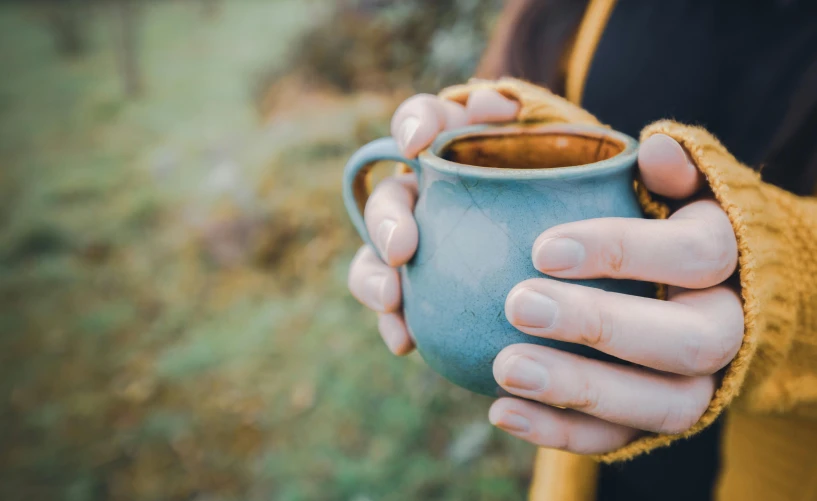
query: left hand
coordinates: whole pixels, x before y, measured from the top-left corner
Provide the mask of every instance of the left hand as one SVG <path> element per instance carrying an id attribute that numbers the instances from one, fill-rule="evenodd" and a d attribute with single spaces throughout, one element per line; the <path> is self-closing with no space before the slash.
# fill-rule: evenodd
<path id="1" fill-rule="evenodd" d="M 520 344 L 509 346 L 497 356 L 493 369 L 496 380 L 510 394 L 527 399 L 501 398 L 492 405 L 488 418 L 495 426 L 537 445 L 584 454 L 600 454 L 620 448 L 646 432 L 673 434 L 685 432 L 697 422 L 707 408 L 718 382 L 715 374 L 733 359 L 742 343 L 744 324 L 741 298 L 725 281 L 737 267 L 737 242 L 726 213 L 713 200 L 701 199 L 686 203 L 667 220 L 604 218 L 559 225 L 542 233 L 533 245 L 532 258 L 535 268 L 557 278 L 580 279 L 607 277 L 669 284 L 668 301 L 630 296 L 543 278 L 530 279 L 517 285 L 506 298 L 506 316 L 513 325 L 526 334 L 586 345 L 637 365 L 625 365 L 596 361 L 538 345 Z M 703 177 L 677 142 L 666 135 L 654 135 L 641 145 L 638 168 L 649 191 L 678 200 L 690 199 L 702 187 Z"/>

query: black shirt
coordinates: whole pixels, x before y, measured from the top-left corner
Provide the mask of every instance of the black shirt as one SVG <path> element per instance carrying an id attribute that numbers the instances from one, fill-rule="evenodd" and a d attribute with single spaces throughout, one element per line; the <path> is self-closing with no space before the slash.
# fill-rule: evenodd
<path id="1" fill-rule="evenodd" d="M 772 180 L 792 190 L 810 194 L 817 179 L 801 174 L 808 161 L 817 164 L 817 1 L 731 0 L 619 0 L 603 33 L 588 74 L 582 105 L 610 126 L 636 137 L 644 126 L 663 117 L 701 126 L 714 133 L 739 160 L 756 168 L 769 161 L 780 146 L 780 133 L 785 122 L 799 126 L 801 150 L 786 175 Z M 598 495 L 599 500 L 710 500 L 717 475 L 720 427 L 718 422 L 703 433 L 627 463 L 602 467 Z M 802 186 L 803 179 L 809 179 L 810 186 Z"/>
<path id="2" fill-rule="evenodd" d="M 642 127 L 657 119 L 670 118 L 686 123 L 701 125 L 718 137 L 739 160 L 758 168 L 773 150 L 782 121 L 804 112 L 803 107 L 817 105 L 817 91 L 817 2 L 810 0 L 660 0 L 618 0 L 602 36 L 588 74 L 582 105 L 604 122 L 636 137 Z M 808 93 L 813 98 L 807 103 L 800 97 Z M 817 142 L 817 130 L 812 138 Z"/>

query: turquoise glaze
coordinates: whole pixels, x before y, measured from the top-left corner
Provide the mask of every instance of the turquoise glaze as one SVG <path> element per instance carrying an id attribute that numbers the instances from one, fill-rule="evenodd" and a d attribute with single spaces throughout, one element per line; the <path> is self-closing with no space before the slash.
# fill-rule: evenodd
<path id="1" fill-rule="evenodd" d="M 544 276 L 531 265 L 531 247 L 538 235 L 549 228 L 563 223 L 599 217 L 643 217 L 633 189 L 633 179 L 637 154 L 637 142 L 628 136 L 602 128 L 583 126 L 550 125 L 537 127 L 537 131 L 589 135 L 607 135 L 625 145 L 624 151 L 609 159 L 583 166 L 540 169 L 515 169 L 478 167 L 454 163 L 438 156 L 448 142 L 464 136 L 519 131 L 519 126 L 494 127 L 475 126 L 442 133 L 431 147 L 414 160 L 402 158 L 393 138 L 382 138 L 365 145 L 351 157 L 344 171 L 344 200 L 355 227 L 365 241 L 371 244 L 353 189 L 356 178 L 377 160 L 395 160 L 409 165 L 419 176 L 419 197 L 414 211 L 419 230 L 419 244 L 416 255 L 401 271 L 405 319 L 418 350 L 428 365 L 454 383 L 478 393 L 496 397 L 499 389 L 492 372 L 493 359 L 506 346 L 517 343 L 545 345 L 595 358 L 607 356 L 583 346 L 525 335 L 509 324 L 504 315 L 505 296 L 517 283 L 530 278 Z M 622 293 L 645 296 L 654 293 L 653 285 L 634 281 L 602 279 L 571 282 Z"/>

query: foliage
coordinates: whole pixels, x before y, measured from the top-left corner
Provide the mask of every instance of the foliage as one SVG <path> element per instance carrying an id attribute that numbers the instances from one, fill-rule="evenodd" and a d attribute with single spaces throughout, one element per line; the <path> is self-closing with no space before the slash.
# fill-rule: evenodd
<path id="1" fill-rule="evenodd" d="M 288 91 L 292 104 L 260 124 L 248 89 L 258 69 L 276 61 L 284 74 L 285 49 L 314 22 L 314 4 L 285 0 L 273 2 L 224 2 L 216 17 L 203 22 L 197 7 L 185 2 L 152 2 L 145 7 L 143 53 L 149 92 L 137 101 L 122 99 L 106 10 L 89 11 L 86 53 L 79 60 L 59 57 L 47 30 L 24 4 L 0 5 L 0 152 L 5 166 L 0 174 L 0 370 L 0 451 L 0 500 L 289 500 L 520 499 L 524 491 L 533 451 L 529 446 L 493 430 L 485 421 L 488 401 L 455 388 L 429 371 L 416 357 L 397 359 L 388 355 L 378 338 L 373 319 L 345 291 L 346 266 L 358 242 L 345 218 L 338 190 L 342 162 L 361 141 L 383 133 L 396 96 L 359 92 L 349 96 Z"/>
<path id="2" fill-rule="evenodd" d="M 286 71 L 298 74 L 304 85 L 343 91 L 410 89 L 417 91 L 432 92 L 442 87 L 467 80 L 473 73 L 484 48 L 500 2 L 496 0 L 351 0 L 336 3 L 334 9 L 327 7 L 316 9 L 315 22 L 301 34 L 287 55 Z M 256 93 L 260 102 L 267 108 L 274 107 L 276 84 L 283 75 L 280 67 L 273 65 L 258 76 Z"/>

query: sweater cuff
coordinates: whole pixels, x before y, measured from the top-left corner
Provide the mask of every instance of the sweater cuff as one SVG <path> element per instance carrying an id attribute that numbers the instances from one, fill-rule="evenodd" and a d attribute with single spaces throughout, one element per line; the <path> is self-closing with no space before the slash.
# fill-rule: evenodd
<path id="1" fill-rule="evenodd" d="M 466 105 L 469 97 L 472 92 L 480 90 L 494 90 L 506 97 L 520 103 L 520 109 L 516 119 L 520 122 L 555 123 L 569 123 L 593 125 L 602 125 L 596 117 L 580 107 L 542 87 L 514 78 L 505 77 L 498 80 L 492 80 L 472 79 L 466 84 L 455 85 L 444 89 L 439 93 L 439 97 L 456 102 L 462 105 Z"/>
<path id="2" fill-rule="evenodd" d="M 792 412 L 817 416 L 817 395 L 811 398 L 802 391 L 800 381 L 817 381 L 812 361 L 817 359 L 817 342 L 804 343 L 817 337 L 817 315 L 801 315 L 806 306 L 817 304 L 817 273 L 803 257 L 813 255 L 817 246 L 817 203 L 802 200 L 782 190 L 762 182 L 758 173 L 740 163 L 707 130 L 666 120 L 651 124 L 642 131 L 641 142 L 658 132 L 672 137 L 682 145 L 705 176 L 712 193 L 726 213 L 735 231 L 739 251 L 738 270 L 744 307 L 744 339 L 736 357 L 722 372 L 722 377 L 707 410 L 696 424 L 684 433 L 675 435 L 649 434 L 617 450 L 594 458 L 604 463 L 625 460 L 696 434 L 708 426 L 742 393 L 736 404 L 752 412 Z M 448 87 L 439 96 L 465 105 L 471 92 L 481 89 L 491 89 L 520 103 L 519 122 L 562 122 L 599 125 L 599 121 L 586 111 L 545 89 L 517 79 L 505 78 L 497 81 L 472 80 L 467 84 Z M 667 206 L 653 198 L 637 180 L 635 187 L 645 213 L 653 218 L 666 218 L 669 212 Z M 795 348 L 809 352 L 797 356 L 802 363 L 792 364 L 791 352 Z M 785 371 L 779 369 L 782 360 L 787 360 Z"/>
<path id="3" fill-rule="evenodd" d="M 701 128 L 665 120 L 651 124 L 642 131 L 641 142 L 655 134 L 666 134 L 681 144 L 704 175 L 715 197 L 728 216 L 736 235 L 739 254 L 739 276 L 744 308 L 744 338 L 736 357 L 722 372 L 722 378 L 705 413 L 695 425 L 684 433 L 675 435 L 651 435 L 643 437 L 618 450 L 597 457 L 599 461 L 610 462 L 629 459 L 659 447 L 666 446 L 679 439 L 694 435 L 713 423 L 738 395 L 746 380 L 748 371 L 757 349 L 759 334 L 768 328 L 766 319 L 773 318 L 778 329 L 792 329 L 790 308 L 795 302 L 772 297 L 787 293 L 773 285 L 779 283 L 782 277 L 775 277 L 779 270 L 758 266 L 758 261 L 767 261 L 771 251 L 770 243 L 779 239 L 763 238 L 762 232 L 775 231 L 771 225 L 776 218 L 773 202 L 763 193 L 777 188 L 762 184 L 758 173 L 741 164 L 727 151 L 715 137 Z M 763 305 L 763 318 L 757 315 Z M 757 284 L 764 284 L 764 289 L 759 288 Z"/>

